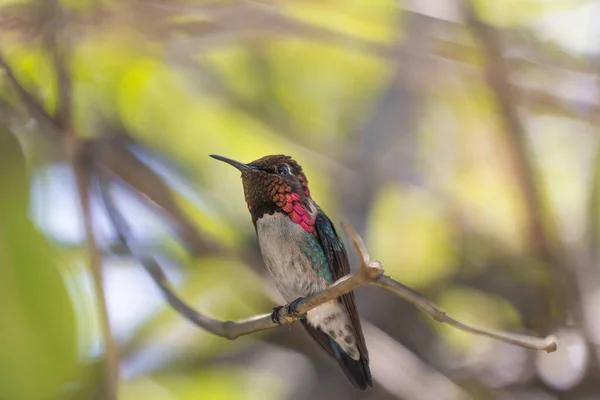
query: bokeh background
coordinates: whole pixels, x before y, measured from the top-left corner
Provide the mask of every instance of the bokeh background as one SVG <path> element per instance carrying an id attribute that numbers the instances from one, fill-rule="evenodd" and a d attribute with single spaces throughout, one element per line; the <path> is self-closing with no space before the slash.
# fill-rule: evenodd
<path id="1" fill-rule="evenodd" d="M 119 358 L 118 397 L 125 400 L 226 399 L 600 399 L 600 262 L 598 258 L 600 150 L 600 2 L 588 0 L 285 0 L 240 1 L 144 0 L 1 0 L 0 5 L 0 47 L 2 58 L 42 111 L 27 101 L 3 68 L 0 79 L 0 400 L 110 399 L 106 389 L 106 348 Z M 138 260 L 127 253 L 107 215 L 101 191 L 110 191 L 131 227 L 139 251 L 157 257 L 180 296 L 203 313 L 221 319 L 236 319 L 266 312 L 283 301 L 266 278 L 237 171 L 208 157 L 212 152 L 248 162 L 267 154 L 289 153 L 305 167 L 313 196 L 336 224 L 347 218 L 365 239 L 373 257 L 381 261 L 389 275 L 426 295 L 453 316 L 479 326 L 560 338 L 558 353 L 545 354 L 474 336 L 437 323 L 394 296 L 370 287 L 356 292 L 370 354 L 375 387 L 368 393 L 355 392 L 338 368 L 296 324 L 228 341 L 199 330 L 170 308 Z M 88 191 L 96 246 L 90 246 L 83 218 Z M 73 149 L 59 134 L 81 144 L 78 161 L 68 162 Z M 105 297 L 112 338 L 107 343 L 104 304 Z M 98 283 L 93 265 L 101 266 L 103 284 Z"/>

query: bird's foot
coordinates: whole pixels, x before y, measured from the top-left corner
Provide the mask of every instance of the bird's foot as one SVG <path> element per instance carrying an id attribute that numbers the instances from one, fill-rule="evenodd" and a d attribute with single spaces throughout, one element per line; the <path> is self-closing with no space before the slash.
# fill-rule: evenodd
<path id="1" fill-rule="evenodd" d="M 289 314 L 299 318 L 303 316 L 303 315 L 298 313 L 297 311 L 297 307 L 299 303 L 303 301 L 306 298 L 302 297 L 300 297 L 292 301 L 288 306 L 288 312 Z"/>
<path id="2" fill-rule="evenodd" d="M 298 314 L 297 309 L 298 304 L 304 300 L 304 297 L 299 297 L 290 303 L 287 307 L 287 314 L 293 316 L 297 318 L 301 318 L 306 314 Z M 284 306 L 278 306 L 274 307 L 271 316 L 272 321 L 279 325 L 281 325 L 280 315 L 280 311 Z"/>
<path id="3" fill-rule="evenodd" d="M 276 306 L 278 307 L 274 307 L 271 316 L 272 321 L 278 325 L 281 325 L 280 317 L 279 315 L 279 311 L 284 307 L 282 306 Z"/>

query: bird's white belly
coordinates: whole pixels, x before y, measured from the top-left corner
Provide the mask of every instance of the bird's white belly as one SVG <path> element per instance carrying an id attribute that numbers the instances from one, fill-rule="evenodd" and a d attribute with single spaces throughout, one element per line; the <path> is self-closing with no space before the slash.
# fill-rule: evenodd
<path id="1" fill-rule="evenodd" d="M 264 262 L 278 289 L 286 301 L 290 302 L 300 297 L 305 297 L 323 289 L 325 283 L 314 271 L 311 262 L 303 252 L 301 244 L 305 241 L 306 232 L 300 225 L 293 222 L 286 215 L 279 213 L 271 215 L 265 215 L 256 223 L 259 243 Z"/>

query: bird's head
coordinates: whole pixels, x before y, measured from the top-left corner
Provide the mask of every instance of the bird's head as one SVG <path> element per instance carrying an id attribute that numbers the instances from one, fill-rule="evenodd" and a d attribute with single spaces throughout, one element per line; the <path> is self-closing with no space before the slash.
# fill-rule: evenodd
<path id="1" fill-rule="evenodd" d="M 277 211 L 288 214 L 292 219 L 299 223 L 308 221 L 309 217 L 303 218 L 307 204 L 306 200 L 310 198 L 310 192 L 307 179 L 300 165 L 288 155 L 270 155 L 251 162 L 247 164 L 218 155 L 211 155 L 211 157 L 229 164 L 241 171 L 241 175 L 246 202 L 254 222 L 265 214 L 272 214 Z"/>

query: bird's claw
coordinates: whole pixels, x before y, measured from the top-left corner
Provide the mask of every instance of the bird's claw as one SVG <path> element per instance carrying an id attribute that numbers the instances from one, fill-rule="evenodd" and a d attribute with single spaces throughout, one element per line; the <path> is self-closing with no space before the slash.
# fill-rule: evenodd
<path id="1" fill-rule="evenodd" d="M 278 325 L 282 325 L 281 324 L 279 313 L 283 306 L 278 306 L 273 308 L 273 312 L 271 315 L 271 317 L 272 321 Z"/>
<path id="2" fill-rule="evenodd" d="M 299 314 L 296 309 L 299 303 L 303 301 L 306 298 L 302 297 L 300 297 L 292 301 L 288 306 L 288 314 L 292 315 L 295 317 L 301 317 L 304 315 Z"/>
<path id="3" fill-rule="evenodd" d="M 290 303 L 287 307 L 287 314 L 293 316 L 297 318 L 301 318 L 306 314 L 299 314 L 296 309 L 299 303 L 303 301 L 305 297 L 299 297 Z M 271 316 L 272 321 L 278 325 L 282 325 L 280 318 L 280 310 L 285 306 L 278 306 L 274 307 Z"/>

